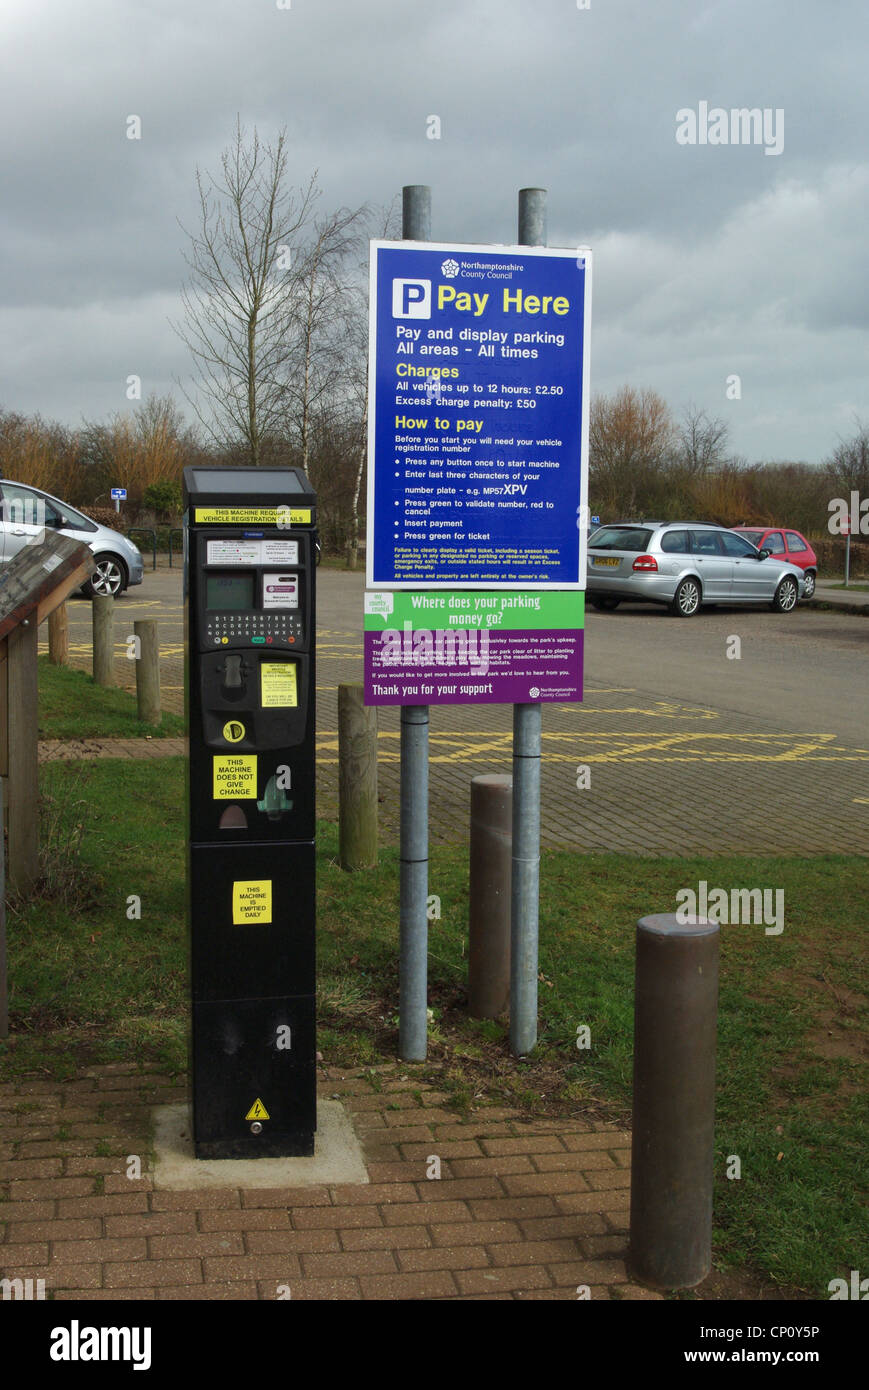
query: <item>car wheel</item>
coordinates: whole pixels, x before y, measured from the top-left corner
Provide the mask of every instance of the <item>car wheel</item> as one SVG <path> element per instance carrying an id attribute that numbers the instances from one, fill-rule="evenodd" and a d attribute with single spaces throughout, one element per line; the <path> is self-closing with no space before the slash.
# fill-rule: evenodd
<path id="1" fill-rule="evenodd" d="M 816 585 L 816 576 L 815 571 L 805 570 L 805 587 L 804 598 L 809 599 L 814 596 Z"/>
<path id="2" fill-rule="evenodd" d="M 680 583 L 671 602 L 671 610 L 676 616 L 687 617 L 695 615 L 699 610 L 702 596 L 700 584 L 696 579 L 688 578 Z"/>
<path id="3" fill-rule="evenodd" d="M 798 588 L 796 580 L 790 576 L 786 576 L 780 583 L 777 589 L 771 606 L 774 611 L 783 613 L 792 611 L 796 606 L 798 598 Z"/>
<path id="4" fill-rule="evenodd" d="M 127 586 L 127 572 L 123 561 L 113 555 L 102 554 L 96 556 L 96 570 L 82 589 L 88 597 L 100 596 L 114 596 L 122 592 Z"/>
<path id="5" fill-rule="evenodd" d="M 601 611 L 613 611 L 618 607 L 622 600 L 618 597 L 606 595 L 599 595 L 595 596 L 590 596 L 590 601 L 593 607 Z"/>

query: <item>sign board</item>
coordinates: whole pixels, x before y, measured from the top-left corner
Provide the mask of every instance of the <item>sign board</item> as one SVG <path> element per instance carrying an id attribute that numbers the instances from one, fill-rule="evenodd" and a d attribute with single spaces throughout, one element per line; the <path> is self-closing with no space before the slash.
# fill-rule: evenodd
<path id="1" fill-rule="evenodd" d="M 370 589 L 567 590 L 585 588 L 591 254 L 589 250 L 374 241 L 371 250 L 367 584 Z"/>
<path id="2" fill-rule="evenodd" d="M 127 491 L 126 488 L 115 487 L 111 489 L 111 497 L 113 500 L 126 499 L 127 495 Z"/>
<path id="3" fill-rule="evenodd" d="M 584 594 L 575 592 L 475 592 L 456 590 L 427 592 L 386 591 L 366 593 L 364 627 L 365 699 L 371 705 L 484 703 L 573 702 L 582 700 L 582 658 Z"/>

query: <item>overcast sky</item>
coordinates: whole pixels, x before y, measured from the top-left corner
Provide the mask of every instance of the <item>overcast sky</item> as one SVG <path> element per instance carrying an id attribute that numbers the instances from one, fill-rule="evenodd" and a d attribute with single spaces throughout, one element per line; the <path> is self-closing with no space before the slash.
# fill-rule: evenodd
<path id="1" fill-rule="evenodd" d="M 434 239 L 480 243 L 515 242 L 517 189 L 530 185 L 548 188 L 549 245 L 590 244 L 595 252 L 591 372 L 593 391 L 610 393 L 624 384 L 657 389 L 677 413 L 690 401 L 729 421 L 732 448 L 752 459 L 820 460 L 869 413 L 869 86 L 866 76 L 869 6 L 861 0 L 595 0 L 586 9 L 569 0 L 130 0 L 3 0 L 0 4 L 0 179 L 0 406 L 76 425 L 127 409 L 127 375 L 141 375 L 143 394 L 173 390 L 173 378 L 193 379 L 193 363 L 166 320 L 179 316 L 185 239 L 177 221 L 195 226 L 195 168 L 216 169 L 239 116 L 266 137 L 287 126 L 294 184 L 318 169 L 323 209 L 391 201 L 406 182 L 432 185 Z M 767 144 L 679 143 L 702 102 L 712 108 L 758 108 L 769 112 Z M 127 139 L 128 116 L 141 117 L 142 139 Z M 427 139 L 427 117 L 440 117 L 441 139 Z M 727 399 L 727 379 L 739 376 L 742 399 Z"/>

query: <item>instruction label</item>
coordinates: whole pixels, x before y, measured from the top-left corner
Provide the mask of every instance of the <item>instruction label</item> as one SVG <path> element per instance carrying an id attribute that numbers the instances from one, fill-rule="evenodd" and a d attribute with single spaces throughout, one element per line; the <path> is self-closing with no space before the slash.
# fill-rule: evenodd
<path id="1" fill-rule="evenodd" d="M 263 524 L 275 526 L 311 525 L 312 513 L 311 508 L 292 508 L 286 505 L 275 507 L 258 507 L 194 508 L 194 519 L 196 523 L 236 525 L 253 524 Z"/>
<path id="2" fill-rule="evenodd" d="M 296 665 L 293 661 L 284 663 L 262 663 L 260 668 L 261 674 L 261 708 L 283 708 L 298 707 L 298 694 Z"/>
<path id="3" fill-rule="evenodd" d="M 225 540 L 207 541 L 207 563 L 226 565 L 298 565 L 299 546 L 297 541 L 265 539 Z"/>
<path id="4" fill-rule="evenodd" d="M 220 800 L 255 799 L 257 795 L 257 755 L 215 755 L 213 759 L 213 799 Z"/>
<path id="5" fill-rule="evenodd" d="M 260 881 L 237 881 L 233 883 L 233 893 L 232 900 L 234 925 L 241 925 L 251 923 L 272 923 L 272 880 L 262 880 Z"/>
<path id="6" fill-rule="evenodd" d="M 254 1102 L 245 1116 L 245 1120 L 249 1121 L 256 1120 L 268 1120 L 270 1117 L 261 1099 L 257 1098 Z"/>

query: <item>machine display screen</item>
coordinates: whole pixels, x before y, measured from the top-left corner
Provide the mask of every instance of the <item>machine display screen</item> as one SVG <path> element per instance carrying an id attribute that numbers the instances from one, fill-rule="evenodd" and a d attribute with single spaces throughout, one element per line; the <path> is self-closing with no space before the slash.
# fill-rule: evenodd
<path id="1" fill-rule="evenodd" d="M 254 607 L 255 601 L 255 577 L 251 574 L 225 573 L 208 573 L 206 577 L 206 609 L 213 610 L 251 611 Z"/>

